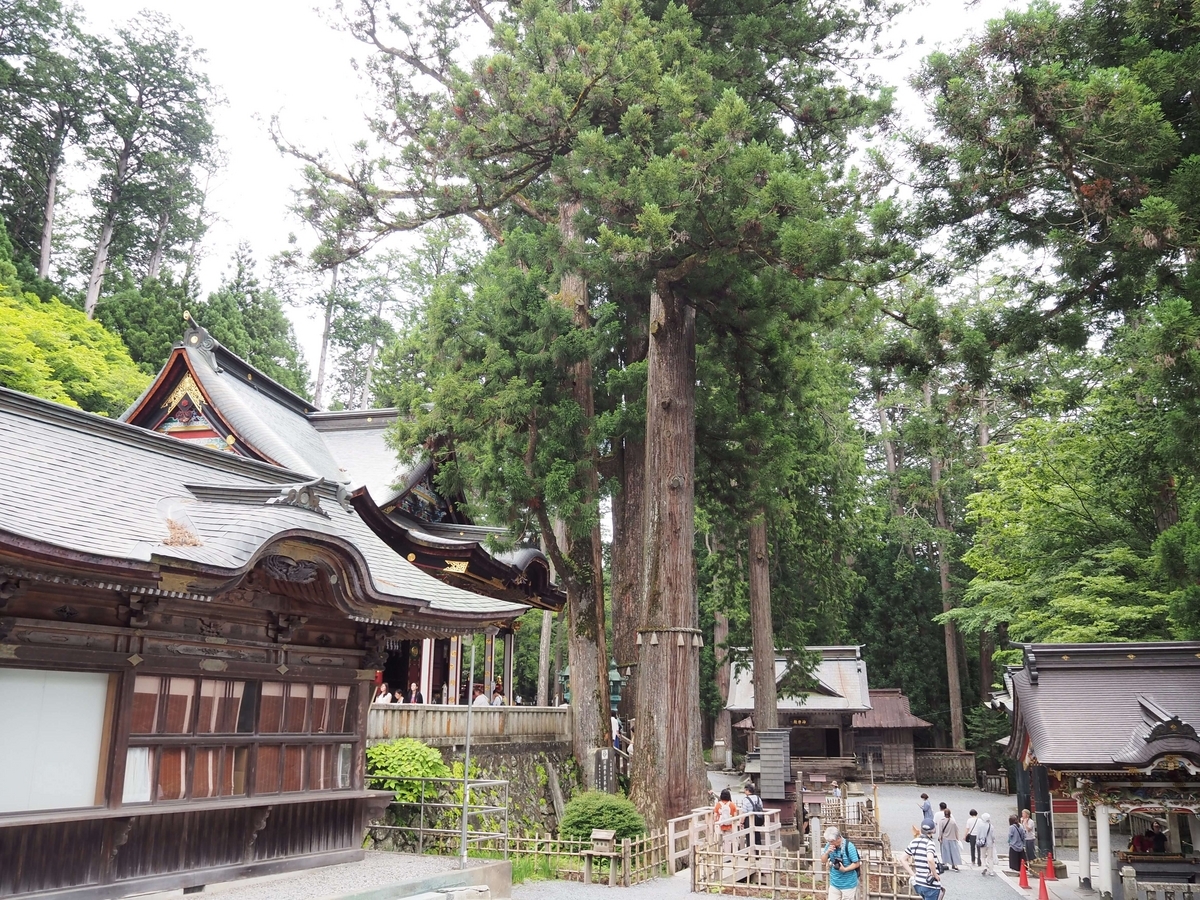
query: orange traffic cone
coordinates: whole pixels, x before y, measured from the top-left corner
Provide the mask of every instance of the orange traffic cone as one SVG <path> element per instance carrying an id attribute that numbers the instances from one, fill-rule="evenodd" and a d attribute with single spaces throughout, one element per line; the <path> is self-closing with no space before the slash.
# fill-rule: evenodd
<path id="1" fill-rule="evenodd" d="M 1020 868 L 1019 885 L 1021 888 L 1028 889 L 1031 887 L 1028 879 L 1028 875 L 1026 861 L 1022 858 Z"/>
<path id="2" fill-rule="evenodd" d="M 1048 890 L 1046 884 L 1045 874 L 1043 873 L 1039 878 L 1039 887 L 1038 900 L 1049 900 Z"/>
<path id="3" fill-rule="evenodd" d="M 1052 853 L 1048 853 L 1045 868 L 1045 877 L 1047 881 L 1055 881 L 1057 880 L 1054 868 L 1054 862 Z"/>

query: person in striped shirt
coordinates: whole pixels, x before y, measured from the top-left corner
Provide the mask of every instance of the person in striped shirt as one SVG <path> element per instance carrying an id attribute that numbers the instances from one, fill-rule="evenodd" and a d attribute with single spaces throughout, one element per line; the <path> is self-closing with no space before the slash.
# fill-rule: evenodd
<path id="1" fill-rule="evenodd" d="M 901 861 L 912 877 L 912 886 L 923 900 L 938 900 L 943 890 L 938 869 L 938 854 L 937 845 L 932 837 L 934 828 L 933 824 L 922 822 L 919 835 L 915 836 L 906 849 Z"/>

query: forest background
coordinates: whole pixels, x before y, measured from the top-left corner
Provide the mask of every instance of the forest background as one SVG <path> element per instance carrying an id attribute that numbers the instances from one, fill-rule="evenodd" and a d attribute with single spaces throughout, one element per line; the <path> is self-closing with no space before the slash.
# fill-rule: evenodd
<path id="1" fill-rule="evenodd" d="M 554 640 L 571 663 L 581 749 L 601 740 L 609 661 L 667 686 L 663 692 L 626 691 L 626 714 L 648 724 L 633 798 L 657 818 L 647 785 L 668 784 L 666 804 L 695 787 L 700 743 L 730 728 L 721 710 L 730 660 L 789 658 L 781 690 L 804 690 L 811 665 L 805 644 L 863 643 L 872 685 L 902 687 L 942 741 L 987 755 L 1006 726 L 982 706 L 1015 642 L 1200 639 L 1200 281 L 1200 41 L 1200 19 L 1190 3 L 1113 0 L 1032 4 L 979 27 L 956 48 L 930 54 L 910 77 L 925 106 L 920 128 L 896 120 L 892 89 L 873 75 L 900 10 L 873 0 L 819 5 L 759 0 L 493 4 L 447 0 L 419 14 L 378 0 L 346 0 L 329 10 L 331 21 L 364 47 L 360 70 L 376 101 L 350 154 L 294 144 L 277 122 L 270 131 L 295 179 L 296 242 L 274 250 L 260 270 L 248 245 L 237 250 L 218 289 L 200 297 L 196 272 L 201 239 L 212 218 L 205 185 L 222 163 L 204 57 L 166 17 L 145 13 L 110 35 L 94 33 L 78 10 L 46 0 L 0 0 L 0 384 L 117 416 L 164 360 L 188 311 L 221 342 L 288 387 L 332 409 L 396 405 L 410 414 L 393 435 L 398 452 L 435 454 L 443 489 L 466 494 L 476 520 L 509 527 L 510 541 L 545 545 L 570 595 Z M 518 694 L 537 695 L 541 613 L 531 613 L 518 633 Z M 322 334 L 312 362 L 300 352 L 288 313 L 315 309 Z M 757 682 L 755 723 L 770 725 L 775 685 Z M 667 728 L 686 736 L 687 754 L 666 753 Z"/>

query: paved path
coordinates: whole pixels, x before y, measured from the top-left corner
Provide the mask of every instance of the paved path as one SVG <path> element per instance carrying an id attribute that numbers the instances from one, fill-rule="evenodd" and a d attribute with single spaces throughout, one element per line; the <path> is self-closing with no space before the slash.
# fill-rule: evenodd
<path id="1" fill-rule="evenodd" d="M 671 879 L 658 879 L 628 888 L 611 888 L 606 885 L 584 885 L 578 882 L 558 881 L 529 882 L 514 886 L 512 893 L 513 900 L 652 900 L 691 896 L 689 871 L 685 870 Z"/>

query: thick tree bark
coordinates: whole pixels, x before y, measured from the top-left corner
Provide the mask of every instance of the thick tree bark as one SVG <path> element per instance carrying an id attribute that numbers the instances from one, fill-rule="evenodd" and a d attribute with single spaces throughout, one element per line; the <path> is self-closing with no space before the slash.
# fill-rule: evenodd
<path id="1" fill-rule="evenodd" d="M 643 564 L 645 447 L 643 442 L 626 438 L 616 447 L 617 476 L 621 485 L 612 500 L 613 535 L 611 549 L 612 615 L 613 655 L 619 670 L 630 672 L 622 692 L 620 711 L 623 718 L 633 718 L 636 714 L 637 668 L 638 657 L 636 643 Z"/>
<path id="2" fill-rule="evenodd" d="M 937 556 L 943 613 L 953 609 L 950 578 L 950 562 L 947 552 L 947 542 L 944 536 L 949 534 L 950 530 L 940 486 L 943 464 L 937 448 L 930 448 L 930 473 L 935 515 L 935 523 L 938 534 L 935 544 Z M 948 691 L 949 695 L 952 739 L 953 747 L 961 749 L 965 747 L 965 732 L 963 714 L 957 631 L 952 621 L 944 625 Z M 927 381 L 924 389 L 927 410 L 933 412 L 932 387 Z"/>
<path id="3" fill-rule="evenodd" d="M 339 265 L 335 264 L 331 270 L 331 286 L 324 305 L 324 316 L 318 368 L 314 385 L 314 405 L 322 409 L 322 403 L 327 364 L 328 350 L 331 334 L 332 320 L 337 298 L 337 294 L 339 283 Z"/>
<path id="4" fill-rule="evenodd" d="M 115 175 L 104 212 L 99 238 L 97 243 L 85 298 L 84 309 L 87 318 L 93 318 L 107 267 L 109 252 L 113 237 L 118 209 L 132 152 L 132 146 L 127 140 L 118 157 Z"/>
<path id="5" fill-rule="evenodd" d="M 542 616 L 539 650 L 539 663 L 536 704 L 540 707 L 550 706 L 552 678 L 557 674 L 550 672 L 550 661 L 553 632 L 553 614 L 548 610 L 544 610 Z"/>
<path id="6" fill-rule="evenodd" d="M 52 240 L 56 207 L 56 198 L 58 174 L 62 158 L 56 156 L 51 163 L 48 173 L 46 203 L 45 201 L 38 270 L 38 277 L 46 280 L 49 276 L 52 247 Z"/>
<path id="7" fill-rule="evenodd" d="M 652 829 L 662 827 L 667 819 L 687 813 L 703 799 L 707 781 L 701 753 L 702 726 L 699 703 L 699 667 L 700 637 L 694 561 L 695 309 L 661 276 L 651 297 L 650 336 L 647 395 L 645 509 L 645 557 L 641 609 L 639 679 L 643 689 L 638 691 L 631 797 Z"/>
<path id="8" fill-rule="evenodd" d="M 778 727 L 774 632 L 772 620 L 768 544 L 765 511 L 759 510 L 748 527 L 749 601 L 752 645 L 754 700 L 754 723 L 756 731 Z"/>

